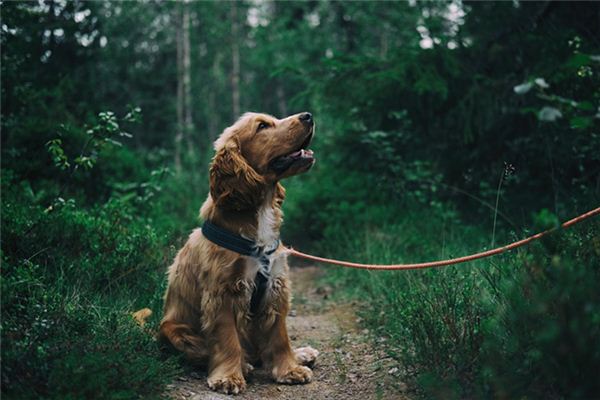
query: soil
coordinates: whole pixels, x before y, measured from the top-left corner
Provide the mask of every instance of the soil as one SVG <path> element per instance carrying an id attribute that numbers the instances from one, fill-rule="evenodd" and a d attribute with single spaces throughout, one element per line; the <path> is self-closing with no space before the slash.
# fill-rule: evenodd
<path id="1" fill-rule="evenodd" d="M 407 399 L 411 397 L 406 384 L 402 382 L 401 371 L 396 361 L 386 355 L 384 351 L 375 347 L 370 339 L 368 330 L 360 328 L 358 324 L 360 320 L 354 310 L 357 305 L 349 303 L 340 303 L 331 299 L 331 288 L 319 282 L 321 271 L 316 267 L 296 267 L 291 269 L 294 297 L 290 314 L 287 319 L 289 335 L 294 348 L 309 346 L 319 350 L 320 354 L 313 368 L 314 377 L 311 383 L 303 385 L 285 385 L 275 383 L 266 371 L 259 368 L 251 372 L 247 378 L 247 390 L 234 398 L 242 400 L 251 399 L 317 400 L 322 399 Z M 198 400 L 205 399 L 226 399 L 234 397 L 213 392 L 208 387 L 206 381 L 206 371 L 198 370 L 179 376 L 168 388 L 167 397 L 174 399 Z"/>

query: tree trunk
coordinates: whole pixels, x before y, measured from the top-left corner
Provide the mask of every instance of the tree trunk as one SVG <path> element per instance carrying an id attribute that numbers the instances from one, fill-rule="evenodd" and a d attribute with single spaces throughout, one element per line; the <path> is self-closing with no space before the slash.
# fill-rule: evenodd
<path id="1" fill-rule="evenodd" d="M 285 118 L 287 115 L 287 109 L 285 93 L 282 80 L 278 80 L 276 84 L 277 85 L 276 89 L 276 93 L 279 115 L 280 118 Z"/>
<path id="2" fill-rule="evenodd" d="M 208 96 L 208 110 L 207 114 L 209 138 L 212 143 L 218 135 L 218 129 L 221 124 L 220 115 L 217 109 L 217 93 L 219 93 L 221 89 L 220 81 L 222 82 L 221 62 L 224 56 L 218 51 L 216 51 L 211 70 L 212 90 L 209 91 Z"/>
<path id="3" fill-rule="evenodd" d="M 232 88 L 232 104 L 233 120 L 237 119 L 240 115 L 240 93 L 239 89 L 240 73 L 239 43 L 238 45 L 239 35 L 238 33 L 239 29 L 237 3 L 238 2 L 234 1 L 231 4 L 231 18 L 232 62 L 231 84 Z"/>
<path id="4" fill-rule="evenodd" d="M 191 67 L 190 44 L 190 17 L 189 4 L 186 0 L 182 5 L 183 9 L 182 23 L 183 27 L 182 38 L 182 52 L 183 84 L 184 126 L 183 130 L 188 152 L 188 158 L 193 161 L 194 149 L 194 139 L 193 141 L 194 129 L 192 111 L 191 86 Z"/>
<path id="5" fill-rule="evenodd" d="M 184 133 L 184 92 L 183 61 L 183 41 L 182 16 L 181 7 L 177 6 L 175 11 L 176 31 L 176 41 L 177 73 L 177 99 L 176 103 L 177 115 L 177 119 L 176 132 L 174 146 L 174 161 L 177 172 L 181 172 L 181 150 Z"/>

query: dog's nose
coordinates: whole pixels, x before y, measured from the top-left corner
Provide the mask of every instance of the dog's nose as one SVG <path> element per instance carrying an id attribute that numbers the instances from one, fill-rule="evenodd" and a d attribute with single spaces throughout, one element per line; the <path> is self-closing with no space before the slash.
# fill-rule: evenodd
<path id="1" fill-rule="evenodd" d="M 308 124 L 312 126 L 313 122 L 312 114 L 308 112 L 303 112 L 305 113 L 301 113 L 299 116 L 300 121 Z"/>

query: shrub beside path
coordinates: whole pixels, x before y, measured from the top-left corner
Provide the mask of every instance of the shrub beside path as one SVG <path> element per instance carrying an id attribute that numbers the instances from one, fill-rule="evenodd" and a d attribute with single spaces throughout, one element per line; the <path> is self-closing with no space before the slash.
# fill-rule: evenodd
<path id="1" fill-rule="evenodd" d="M 173 399 L 199 400 L 204 399 L 282 399 L 286 400 L 351 399 L 369 400 L 374 399 L 406 399 L 410 398 L 406 384 L 402 382 L 401 373 L 395 361 L 386 355 L 384 351 L 374 347 L 369 339 L 369 334 L 358 327 L 359 318 L 354 311 L 354 304 L 334 302 L 331 298 L 331 288 L 317 281 L 322 272 L 316 267 L 296 267 L 291 269 L 294 296 L 291 314 L 288 318 L 288 330 L 294 348 L 310 345 L 321 352 L 313 369 L 314 381 L 305 385 L 283 385 L 273 382 L 266 371 L 260 368 L 251 372 L 247 380 L 247 390 L 242 394 L 234 397 L 211 392 L 206 385 L 206 371 L 201 370 L 185 373 L 168 386 L 167 396 Z"/>

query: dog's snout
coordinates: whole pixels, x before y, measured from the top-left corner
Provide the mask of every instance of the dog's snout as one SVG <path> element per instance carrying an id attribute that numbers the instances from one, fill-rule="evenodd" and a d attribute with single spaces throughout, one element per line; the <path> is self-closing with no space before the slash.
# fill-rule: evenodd
<path id="1" fill-rule="evenodd" d="M 311 125 L 313 124 L 313 119 L 312 114 L 308 112 L 304 112 L 299 115 L 299 120 L 304 123 Z"/>

